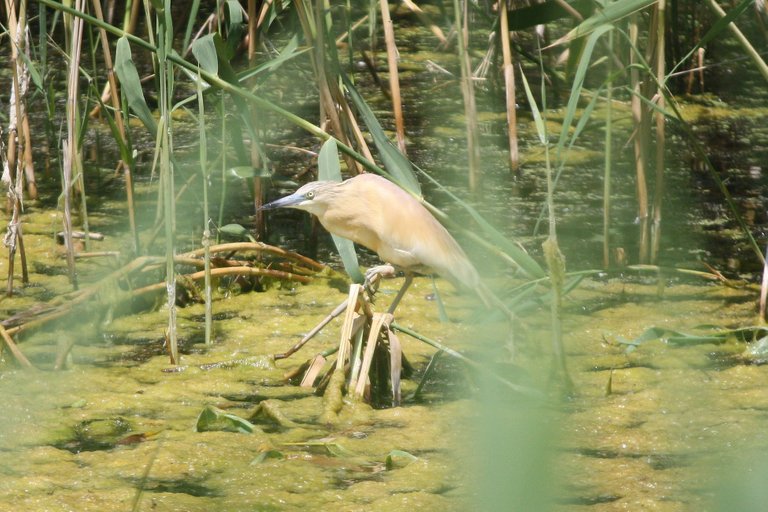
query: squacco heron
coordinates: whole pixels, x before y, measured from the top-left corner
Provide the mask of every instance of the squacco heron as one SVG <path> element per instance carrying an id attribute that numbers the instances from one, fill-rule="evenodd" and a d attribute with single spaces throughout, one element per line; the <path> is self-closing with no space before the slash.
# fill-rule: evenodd
<path id="1" fill-rule="evenodd" d="M 383 261 L 404 271 L 406 280 L 389 309 L 392 313 L 413 279 L 412 273 L 428 274 L 436 273 L 445 278 L 458 288 L 473 290 L 488 307 L 499 302 L 483 284 L 476 270 L 462 249 L 449 233 L 418 200 L 390 181 L 375 174 L 365 173 L 341 182 L 323 181 L 310 182 L 298 189 L 295 193 L 264 205 L 261 209 L 272 209 L 286 207 L 304 210 L 316 216 L 324 227 L 331 233 L 351 240 L 376 252 Z"/>

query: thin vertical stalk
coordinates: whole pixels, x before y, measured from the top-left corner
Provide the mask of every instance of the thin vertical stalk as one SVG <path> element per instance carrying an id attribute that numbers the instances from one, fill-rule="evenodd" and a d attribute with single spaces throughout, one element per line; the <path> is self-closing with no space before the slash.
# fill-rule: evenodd
<path id="1" fill-rule="evenodd" d="M 464 0 L 462 9 L 461 0 L 453 0 L 458 50 L 461 72 L 461 88 L 464 101 L 465 119 L 467 135 L 467 142 L 469 177 L 469 188 L 473 193 L 478 191 L 480 184 L 479 164 L 480 160 L 479 147 L 479 140 L 473 78 L 468 45 L 469 41 L 468 18 L 468 2 Z"/>
<path id="2" fill-rule="evenodd" d="M 565 286 L 565 276 L 566 272 L 565 259 L 558 245 L 556 215 L 554 204 L 554 183 L 548 139 L 546 136 L 544 140 L 546 177 L 547 181 L 547 202 L 549 225 L 548 237 L 542 244 L 543 251 L 548 270 L 553 295 L 550 305 L 550 323 L 552 331 L 551 340 L 553 362 L 552 371 L 557 373 L 566 394 L 570 394 L 573 387 L 567 367 L 563 338 L 562 305 Z M 544 88 L 544 76 L 542 68 L 542 115 L 543 125 L 546 126 L 546 92 Z"/>
<path id="3" fill-rule="evenodd" d="M 248 57 L 250 66 L 255 66 L 258 32 L 258 19 L 256 13 L 256 0 L 248 0 Z M 256 229 L 260 239 L 264 237 L 265 233 L 265 226 L 264 213 L 261 209 L 263 202 L 262 179 L 257 176 L 253 178 L 253 189 L 255 220 Z M 261 165 L 261 156 L 259 148 L 260 141 L 255 137 L 258 133 L 258 111 L 255 105 L 251 105 L 251 118 L 253 122 L 253 130 L 254 136 L 251 141 L 250 150 L 251 164 L 253 168 L 259 168 Z M 254 77 L 253 83 L 257 82 Z"/>
<path id="4" fill-rule="evenodd" d="M 551 285 L 552 295 L 550 306 L 552 336 L 551 336 L 553 360 L 552 373 L 558 375 L 566 393 L 570 393 L 572 389 L 572 383 L 568 374 L 563 343 L 562 314 L 562 300 L 565 283 L 565 259 L 558 246 L 556 226 L 556 216 L 554 204 L 554 194 L 555 182 L 552 169 L 549 139 L 546 124 L 546 95 L 543 62 L 540 56 L 541 77 L 541 90 L 540 94 L 542 106 L 539 110 L 532 92 L 524 75 L 521 70 L 522 82 L 531 107 L 539 139 L 544 148 L 547 185 L 547 193 L 546 202 L 549 230 L 548 237 L 542 244 L 545 259 L 549 270 L 548 275 Z"/>
<path id="5" fill-rule="evenodd" d="M 501 0 L 499 13 L 500 19 L 500 37 L 502 49 L 503 63 L 503 73 L 505 85 L 506 113 L 508 128 L 509 160 L 509 167 L 511 172 L 516 173 L 519 168 L 519 153 L 516 122 L 516 89 L 514 71 L 513 58 L 511 50 L 507 0 Z"/>
<path id="6" fill-rule="evenodd" d="M 607 68 L 608 78 L 606 86 L 605 142 L 604 145 L 604 176 L 603 199 L 603 268 L 608 269 L 610 265 L 610 232 L 611 210 L 611 186 L 612 164 L 612 101 L 613 83 L 612 79 L 613 59 L 607 59 Z M 608 32 L 608 49 L 613 54 L 613 30 Z"/>
<path id="7" fill-rule="evenodd" d="M 632 116 L 635 124 L 634 141 L 636 184 L 638 207 L 638 217 L 640 229 L 639 252 L 639 262 L 645 264 L 648 260 L 648 193 L 646 175 L 648 147 L 647 118 L 647 111 L 640 98 L 641 94 L 641 82 L 637 65 L 637 58 L 634 51 L 630 51 L 630 85 L 634 92 L 631 101 Z M 633 49 L 638 47 L 639 32 L 638 25 L 638 14 L 633 14 L 630 19 L 630 45 Z"/>
<path id="8" fill-rule="evenodd" d="M 382 24 L 384 32 L 389 74 L 389 81 L 396 132 L 396 136 L 398 147 L 403 154 L 406 154 L 406 147 L 404 121 L 402 107 L 398 69 L 398 51 L 396 45 L 394 30 L 389 10 L 389 4 L 387 0 L 380 0 L 380 7 L 382 18 Z"/>
<path id="9" fill-rule="evenodd" d="M 224 226 L 224 210 L 226 202 L 227 186 L 227 171 L 228 163 L 226 150 L 221 151 L 221 188 L 219 204 L 218 221 L 217 226 Z M 220 141 L 226 141 L 227 132 L 226 107 L 225 94 L 221 94 L 219 106 L 221 123 Z M 217 235 L 217 242 L 218 240 L 218 233 Z"/>
<path id="10" fill-rule="evenodd" d="M 209 173 L 207 159 L 207 139 L 205 125 L 205 112 L 202 87 L 202 80 L 198 73 L 197 89 L 199 141 L 200 147 L 200 153 L 199 151 L 203 186 L 203 230 L 202 243 L 204 250 L 204 263 L 205 281 L 204 286 L 205 308 L 205 341 L 206 345 L 212 344 L 212 294 L 210 252 L 211 239 L 208 195 Z"/>
<path id="11" fill-rule="evenodd" d="M 666 107 L 664 90 L 665 84 L 664 77 L 666 73 L 665 50 L 665 34 L 666 24 L 665 20 L 666 0 L 658 0 L 656 7 L 656 72 L 658 88 L 656 95 L 659 109 L 654 112 L 656 135 L 655 181 L 652 235 L 650 262 L 655 264 L 660 247 L 661 226 L 664 186 L 665 152 L 666 137 L 665 132 L 665 117 L 663 113 Z"/>
<path id="12" fill-rule="evenodd" d="M 113 108 L 115 122 L 123 145 L 127 145 L 127 140 L 120 102 L 117 81 L 115 75 L 111 51 L 106 32 L 103 28 L 99 28 L 100 38 L 104 60 L 107 70 L 108 85 L 113 94 L 110 94 L 110 98 Z M 139 243 L 138 234 L 135 216 L 135 204 L 133 194 L 134 189 L 132 175 L 133 160 L 127 161 L 124 159 L 119 163 L 124 175 L 126 190 L 126 199 L 128 211 L 128 217 L 132 240 L 134 254 L 138 254 L 139 250 Z M 103 20 L 103 14 L 100 0 L 93 0 L 94 13 L 98 19 Z"/>
<path id="13" fill-rule="evenodd" d="M 766 245 L 766 250 L 763 265 L 763 272 L 760 290 L 759 309 L 759 320 L 761 323 L 766 321 L 766 308 L 768 301 L 768 245 Z"/>
<path id="14" fill-rule="evenodd" d="M 72 238 L 72 212 L 73 178 L 82 174 L 82 165 L 78 143 L 79 139 L 79 66 L 81 51 L 83 28 L 83 20 L 79 17 L 71 17 L 71 24 L 67 89 L 66 117 L 67 125 L 67 139 L 63 148 L 64 157 L 63 164 L 64 228 L 64 236 L 70 282 L 76 290 L 78 286 Z M 84 0 L 76 0 L 75 9 L 82 12 L 84 8 Z"/>
<path id="15" fill-rule="evenodd" d="M 170 157 L 172 149 L 172 124 L 171 112 L 174 82 L 172 61 L 168 57 L 172 50 L 173 31 L 171 15 L 171 0 L 165 0 L 164 5 L 156 10 L 157 18 L 157 61 L 158 80 L 160 91 L 160 120 L 159 124 L 160 156 L 160 167 L 165 233 L 166 257 L 166 282 L 168 317 L 168 326 L 166 334 L 171 364 L 178 364 L 179 361 L 176 324 L 176 280 L 174 260 L 175 252 L 175 212 L 174 189 L 174 168 Z"/>

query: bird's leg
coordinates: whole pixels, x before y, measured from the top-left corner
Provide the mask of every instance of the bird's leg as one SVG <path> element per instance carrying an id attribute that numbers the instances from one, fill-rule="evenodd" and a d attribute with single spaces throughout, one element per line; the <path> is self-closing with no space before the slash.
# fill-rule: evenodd
<path id="1" fill-rule="evenodd" d="M 376 286 L 381 278 L 392 278 L 396 276 L 396 270 L 392 265 L 386 264 L 373 267 L 367 270 L 365 276 L 365 288 L 371 296 L 376 290 Z M 405 277 L 405 281 L 388 309 L 388 313 L 392 315 L 405 293 L 413 281 L 413 273 L 406 272 Z"/>
<path id="2" fill-rule="evenodd" d="M 408 271 L 405 275 L 405 280 L 388 310 L 388 314 L 394 314 L 394 311 L 410 286 L 413 280 L 413 274 Z"/>

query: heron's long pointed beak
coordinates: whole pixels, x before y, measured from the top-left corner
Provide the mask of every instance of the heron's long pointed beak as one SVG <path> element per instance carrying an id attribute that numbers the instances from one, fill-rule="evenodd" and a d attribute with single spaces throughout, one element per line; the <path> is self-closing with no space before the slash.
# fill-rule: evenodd
<path id="1" fill-rule="evenodd" d="M 295 193 L 276 200 L 261 206 L 260 210 L 268 210 L 286 207 L 292 207 L 300 203 L 305 200 L 304 196 L 300 194 Z"/>

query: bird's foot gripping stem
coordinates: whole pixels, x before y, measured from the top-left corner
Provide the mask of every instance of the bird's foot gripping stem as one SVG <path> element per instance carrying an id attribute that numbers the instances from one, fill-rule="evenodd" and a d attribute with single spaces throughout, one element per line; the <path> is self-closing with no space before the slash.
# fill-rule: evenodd
<path id="1" fill-rule="evenodd" d="M 367 293 L 372 297 L 378 289 L 378 284 L 382 278 L 395 278 L 397 273 L 394 266 L 387 264 L 371 267 L 366 271 L 364 285 Z"/>

